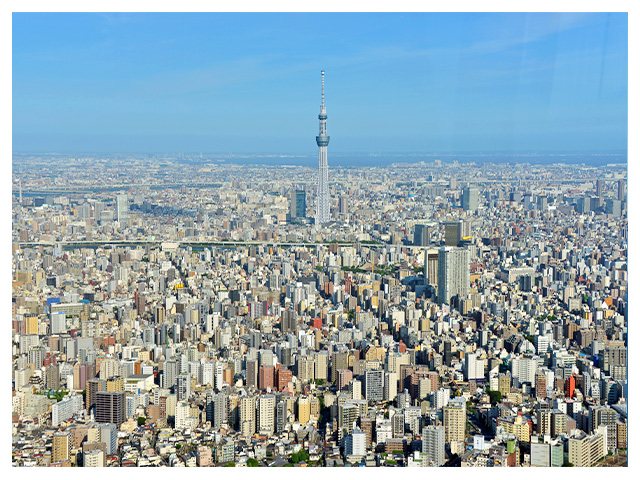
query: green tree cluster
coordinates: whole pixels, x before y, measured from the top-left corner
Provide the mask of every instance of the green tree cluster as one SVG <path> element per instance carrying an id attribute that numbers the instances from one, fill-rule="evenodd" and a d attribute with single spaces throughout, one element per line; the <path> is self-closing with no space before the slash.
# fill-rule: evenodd
<path id="1" fill-rule="evenodd" d="M 490 396 L 490 400 L 492 405 L 494 405 L 500 402 L 502 396 L 500 392 L 487 389 L 486 393 Z"/>
<path id="2" fill-rule="evenodd" d="M 288 461 L 292 464 L 296 464 L 300 462 L 308 462 L 309 460 L 309 455 L 307 451 L 303 449 L 302 449 L 297 453 L 293 454 Z"/>

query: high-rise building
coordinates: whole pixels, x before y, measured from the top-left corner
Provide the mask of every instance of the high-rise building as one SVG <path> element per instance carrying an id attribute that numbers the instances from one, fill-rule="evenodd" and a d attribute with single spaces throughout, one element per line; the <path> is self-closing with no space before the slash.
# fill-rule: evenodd
<path id="1" fill-rule="evenodd" d="M 105 451 L 107 455 L 111 455 L 117 453 L 118 426 L 112 423 L 106 423 L 98 425 L 99 435 L 99 441 L 105 444 Z"/>
<path id="2" fill-rule="evenodd" d="M 384 370 L 366 370 L 364 378 L 364 383 L 365 397 L 367 401 L 382 401 L 384 396 Z"/>
<path id="3" fill-rule="evenodd" d="M 292 220 L 299 218 L 306 218 L 306 190 L 296 190 L 291 194 L 290 205 L 290 216 Z"/>
<path id="4" fill-rule="evenodd" d="M 341 195 L 339 199 L 338 206 L 338 210 L 339 214 L 348 214 L 348 196 L 346 195 Z"/>
<path id="5" fill-rule="evenodd" d="M 324 101 L 324 71 L 322 71 L 322 101 L 320 109 L 319 120 L 319 134 L 316 138 L 316 142 L 319 148 L 319 164 L 317 190 L 317 200 L 316 217 L 315 221 L 316 225 L 321 225 L 330 221 L 330 207 L 328 170 L 327 155 L 327 148 L 330 138 L 327 134 L 326 127 L 327 116 Z"/>
<path id="6" fill-rule="evenodd" d="M 129 213 L 128 196 L 125 194 L 121 194 L 116 196 L 116 220 L 120 223 L 126 223 L 129 218 Z"/>
<path id="7" fill-rule="evenodd" d="M 498 390 L 504 398 L 505 396 L 511 392 L 511 388 L 512 378 L 509 371 L 504 374 L 499 374 L 498 379 L 498 386 L 499 384 Z"/>
<path id="8" fill-rule="evenodd" d="M 474 211 L 478 209 L 479 203 L 479 190 L 476 188 L 467 186 L 463 189 L 462 194 L 462 209 L 466 211 Z"/>
<path id="9" fill-rule="evenodd" d="M 126 420 L 125 415 L 125 392 L 115 392 L 99 391 L 96 395 L 96 405 L 95 420 L 100 423 L 115 423 L 118 427 Z"/>
<path id="10" fill-rule="evenodd" d="M 605 213 L 613 215 L 615 217 L 620 217 L 622 210 L 622 202 L 619 200 L 611 199 L 607 199 L 605 203 Z"/>
<path id="11" fill-rule="evenodd" d="M 468 250 L 464 248 L 444 247 L 440 247 L 438 254 L 438 302 L 449 304 L 454 296 L 462 299 L 468 295 L 470 286 L 470 255 Z"/>
<path id="12" fill-rule="evenodd" d="M 221 425 L 227 422 L 228 414 L 228 398 L 226 394 L 222 393 L 218 393 L 212 397 L 211 418 L 211 423 L 213 428 L 220 428 Z"/>
<path id="13" fill-rule="evenodd" d="M 358 407 L 355 403 L 347 402 L 338 406 L 338 424 L 339 432 L 345 430 L 347 434 L 352 432 L 353 424 L 357 419 L 358 417 Z"/>
<path id="14" fill-rule="evenodd" d="M 622 202 L 626 200 L 626 180 L 622 179 L 621 178 L 618 182 L 618 200 Z"/>
<path id="15" fill-rule="evenodd" d="M 79 413 L 83 408 L 82 396 L 73 394 L 64 398 L 63 400 L 57 403 L 52 406 L 52 421 L 51 419 L 52 426 L 57 427 L 62 422 L 67 420 L 77 413 Z"/>
<path id="16" fill-rule="evenodd" d="M 454 247 L 458 245 L 458 243 L 462 237 L 462 221 L 451 221 L 449 222 L 444 222 L 445 232 L 445 246 L 450 246 Z"/>
<path id="17" fill-rule="evenodd" d="M 307 357 L 299 356 L 297 359 L 297 377 L 300 381 L 304 382 L 313 380 L 314 370 L 314 361 L 312 357 Z"/>
<path id="18" fill-rule="evenodd" d="M 176 379 L 178 374 L 178 369 L 177 362 L 173 359 L 164 362 L 163 374 L 163 378 L 162 387 L 169 389 L 173 387 L 176 383 Z"/>
<path id="19" fill-rule="evenodd" d="M 113 376 L 107 379 L 106 384 L 106 391 L 115 392 L 121 391 L 125 391 L 124 386 L 124 377 L 117 375 L 119 376 Z"/>
<path id="20" fill-rule="evenodd" d="M 397 387 L 398 381 L 396 372 L 391 372 L 385 373 L 384 385 L 383 396 L 384 401 L 394 401 L 397 395 Z"/>
<path id="21" fill-rule="evenodd" d="M 58 390 L 60 387 L 60 370 L 58 365 L 49 365 L 46 370 L 45 379 L 45 388 L 52 390 Z"/>
<path id="22" fill-rule="evenodd" d="M 268 395 L 262 395 L 258 397 L 258 404 L 257 408 L 258 412 L 258 433 L 270 435 L 274 433 L 275 429 L 275 416 L 276 402 L 275 395 L 270 394 Z"/>
<path id="23" fill-rule="evenodd" d="M 246 365 L 246 387 L 257 387 L 258 373 L 258 359 L 253 359 L 251 360 L 247 360 Z"/>
<path id="24" fill-rule="evenodd" d="M 54 463 L 59 462 L 70 459 L 71 445 L 71 432 L 56 432 L 53 436 L 52 449 L 51 462 Z"/>
<path id="25" fill-rule="evenodd" d="M 98 378 L 93 378 L 88 380 L 86 384 L 86 408 L 89 413 L 95 406 L 97 397 L 97 393 L 100 391 L 106 391 L 106 380 Z"/>
<path id="26" fill-rule="evenodd" d="M 256 430 L 256 397 L 242 397 L 240 400 L 240 431 L 243 436 L 248 437 L 254 434 Z"/>
<path id="27" fill-rule="evenodd" d="M 293 373 L 287 368 L 282 367 L 278 369 L 276 374 L 277 380 L 277 391 L 281 391 L 288 386 L 289 382 L 291 382 L 293 377 Z"/>
<path id="28" fill-rule="evenodd" d="M 356 426 L 352 430 L 351 434 L 346 437 L 345 448 L 345 454 L 349 456 L 363 457 L 366 453 L 366 434 L 361 429 Z"/>
<path id="29" fill-rule="evenodd" d="M 484 360 L 478 358 L 478 353 L 465 353 L 465 373 L 467 380 L 484 380 Z"/>
<path id="30" fill-rule="evenodd" d="M 275 385 L 275 369 L 273 366 L 261 365 L 259 369 L 259 387 L 261 390 L 265 390 L 268 388 L 274 389 Z"/>
<path id="31" fill-rule="evenodd" d="M 438 251 L 435 249 L 425 250 L 425 262 L 423 274 L 424 276 L 425 284 L 434 286 L 438 286 Z"/>
<path id="32" fill-rule="evenodd" d="M 314 360 L 314 378 L 316 379 L 327 380 L 328 372 L 329 357 L 328 352 L 324 351 L 316 353 Z"/>
<path id="33" fill-rule="evenodd" d="M 283 432 L 288 420 L 288 413 L 287 402 L 282 400 L 278 402 L 276 409 L 276 433 L 280 434 Z"/>
<path id="34" fill-rule="evenodd" d="M 422 453 L 427 454 L 427 461 L 432 462 L 436 466 L 442 466 L 445 462 L 445 427 L 443 426 L 430 425 L 423 428 L 422 435 Z"/>
<path id="35" fill-rule="evenodd" d="M 434 228 L 433 224 L 417 223 L 414 229 L 414 246 L 425 246 L 429 245 L 430 237 L 433 232 Z"/>
<path id="36" fill-rule="evenodd" d="M 351 382 L 351 381 L 353 377 L 353 372 L 350 370 L 339 370 L 337 374 L 338 377 L 336 382 L 338 390 L 341 390 L 348 386 L 349 382 Z"/>
<path id="37" fill-rule="evenodd" d="M 53 334 L 67 333 L 66 324 L 66 314 L 63 312 L 52 312 L 50 315 L 50 333 Z"/>
<path id="38" fill-rule="evenodd" d="M 184 373 L 177 376 L 176 391 L 178 401 L 184 400 L 188 400 L 190 396 L 191 392 L 191 379 L 189 374 Z"/>
<path id="39" fill-rule="evenodd" d="M 466 435 L 466 401 L 462 396 L 462 401 L 459 401 L 458 398 L 450 401 L 443 409 L 443 422 L 445 430 L 445 442 L 448 443 L 455 441 L 463 442 Z"/>
<path id="40" fill-rule="evenodd" d="M 175 417 L 175 429 L 183 429 L 190 428 L 192 424 L 192 418 L 190 414 L 191 412 L 191 408 L 188 402 L 184 401 L 179 401 L 176 406 Z"/>
<path id="41" fill-rule="evenodd" d="M 349 384 L 349 390 L 350 398 L 353 400 L 361 400 L 362 395 L 361 394 L 361 383 L 360 381 L 356 379 L 352 379 Z"/>
<path id="42" fill-rule="evenodd" d="M 310 398 L 307 396 L 300 396 L 298 400 L 298 421 L 301 425 L 305 425 L 309 422 L 310 418 L 311 406 Z"/>
<path id="43" fill-rule="evenodd" d="M 579 197 L 576 203 L 576 207 L 577 213 L 579 213 L 583 214 L 588 212 L 591 211 L 591 201 L 590 197 Z"/>
<path id="44" fill-rule="evenodd" d="M 598 179 L 596 182 L 596 194 L 601 200 L 603 196 L 604 185 L 604 181 L 602 179 Z"/>

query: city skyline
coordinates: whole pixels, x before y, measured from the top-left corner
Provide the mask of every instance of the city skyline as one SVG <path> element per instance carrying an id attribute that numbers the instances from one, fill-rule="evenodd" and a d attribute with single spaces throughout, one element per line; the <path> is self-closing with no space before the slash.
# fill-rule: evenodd
<path id="1" fill-rule="evenodd" d="M 315 77 L 321 68 L 332 71 L 333 132 L 341 137 L 331 147 L 337 152 L 576 151 L 625 151 L 627 139 L 627 14 L 454 13 L 374 14 L 13 14 L 13 136 L 15 152 L 213 152 L 312 153 L 305 139 L 316 128 L 306 112 L 314 108 Z M 309 27 L 318 21 L 327 27 L 320 32 Z"/>
<path id="2" fill-rule="evenodd" d="M 628 467 L 629 421 L 628 319 L 632 311 L 629 229 L 633 182 L 627 157 L 627 13 L 13 13 L 13 147 L 10 176 L 11 246 L 11 428 L 11 467 Z M 331 115 L 332 151 L 328 159 L 327 107 Z"/>

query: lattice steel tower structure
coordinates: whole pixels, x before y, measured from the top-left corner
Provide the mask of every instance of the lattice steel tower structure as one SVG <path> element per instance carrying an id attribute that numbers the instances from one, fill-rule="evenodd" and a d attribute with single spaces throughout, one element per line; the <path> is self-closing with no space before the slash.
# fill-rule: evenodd
<path id="1" fill-rule="evenodd" d="M 330 137 L 326 133 L 326 122 L 327 116 L 324 101 L 324 71 L 322 71 L 322 101 L 320 109 L 319 120 L 319 135 L 315 137 L 319 150 L 319 163 L 317 193 L 317 204 L 315 221 L 316 225 L 321 225 L 329 222 L 330 218 L 330 206 L 328 179 L 327 146 L 328 146 Z"/>

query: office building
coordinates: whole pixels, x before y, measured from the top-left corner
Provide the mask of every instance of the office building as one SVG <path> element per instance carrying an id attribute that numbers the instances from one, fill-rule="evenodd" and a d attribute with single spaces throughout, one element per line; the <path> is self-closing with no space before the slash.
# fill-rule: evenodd
<path id="1" fill-rule="evenodd" d="M 621 216 L 622 212 L 622 203 L 620 200 L 612 199 L 607 199 L 605 203 L 605 213 L 610 214 L 617 218 Z"/>
<path id="2" fill-rule="evenodd" d="M 96 393 L 95 419 L 98 423 L 115 423 L 118 427 L 126 420 L 125 415 L 125 392 L 114 392 L 100 391 Z"/>
<path id="3" fill-rule="evenodd" d="M 97 395 L 98 391 L 106 391 L 106 380 L 98 378 L 93 378 L 88 380 L 86 384 L 86 408 L 89 413 L 94 409 L 96 403 Z"/>
<path id="4" fill-rule="evenodd" d="M 338 206 L 338 210 L 339 214 L 344 215 L 348 214 L 349 213 L 348 209 L 349 204 L 348 199 L 349 197 L 346 195 L 341 195 L 339 198 Z"/>
<path id="5" fill-rule="evenodd" d="M 598 198 L 602 199 L 603 195 L 604 187 L 604 182 L 602 179 L 598 179 L 596 182 L 596 194 Z"/>
<path id="6" fill-rule="evenodd" d="M 306 190 L 296 190 L 291 194 L 290 203 L 290 216 L 292 220 L 306 218 Z"/>
<path id="7" fill-rule="evenodd" d="M 466 186 L 462 191 L 462 209 L 466 211 L 474 211 L 478 209 L 479 203 L 479 191 L 477 188 Z"/>
<path id="8" fill-rule="evenodd" d="M 413 246 L 428 246 L 430 242 L 431 235 L 435 229 L 434 224 L 417 223 L 414 228 L 414 237 Z"/>
<path id="9" fill-rule="evenodd" d="M 621 178 L 618 182 L 618 200 L 622 202 L 627 200 L 626 199 L 626 180 L 622 179 Z"/>

